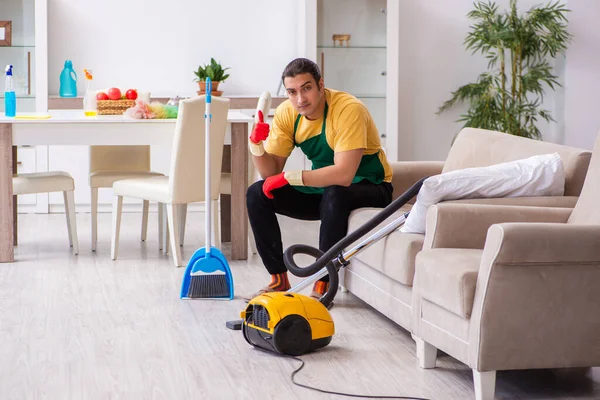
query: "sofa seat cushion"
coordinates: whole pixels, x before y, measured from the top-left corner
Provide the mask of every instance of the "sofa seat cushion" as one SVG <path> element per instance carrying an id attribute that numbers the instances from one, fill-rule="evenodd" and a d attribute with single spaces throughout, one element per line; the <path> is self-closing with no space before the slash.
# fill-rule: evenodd
<path id="1" fill-rule="evenodd" d="M 415 283 L 423 298 L 439 306 L 464 318 L 470 318 L 474 300 L 477 277 L 481 261 L 482 250 L 474 249 L 442 249 L 425 250 L 418 254 L 416 262 L 417 266 L 417 282 Z"/>
<path id="2" fill-rule="evenodd" d="M 354 257 L 378 271 L 395 280 L 405 285 L 412 286 L 414 277 L 415 265 L 415 258 L 418 252 L 422 250 L 424 240 L 425 236 L 421 234 L 408 234 L 395 231 L 373 244 L 356 255 Z M 376 208 L 362 208 L 354 211 L 350 214 L 348 232 L 353 231 L 377 214 L 382 209 Z M 384 227 L 389 223 L 411 209 L 411 205 L 405 205 L 382 223 L 369 234 L 371 234 Z M 360 240 L 367 239 L 367 235 Z"/>

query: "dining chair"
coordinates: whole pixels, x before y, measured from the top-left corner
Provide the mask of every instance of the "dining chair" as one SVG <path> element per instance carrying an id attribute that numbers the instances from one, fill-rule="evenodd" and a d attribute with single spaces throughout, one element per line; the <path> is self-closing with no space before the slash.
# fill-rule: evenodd
<path id="1" fill-rule="evenodd" d="M 173 142 L 169 176 L 157 176 L 120 180 L 113 184 L 113 190 L 115 195 L 113 207 L 113 229 L 111 251 L 111 257 L 114 261 L 118 257 L 120 228 L 123 197 L 130 197 L 159 203 L 159 211 L 165 204 L 167 211 L 168 236 L 172 255 L 175 266 L 181 266 L 180 233 L 180 206 L 196 202 L 217 201 L 219 196 L 221 166 L 230 99 L 212 96 L 211 146 L 209 150 L 211 155 L 211 188 L 210 199 L 205 197 L 204 177 L 205 161 L 205 95 L 180 101 Z M 218 227 L 213 224 L 213 229 Z"/>
<path id="2" fill-rule="evenodd" d="M 112 188 L 114 182 L 124 179 L 140 178 L 156 176 L 163 176 L 163 174 L 151 171 L 151 153 L 150 146 L 146 145 L 138 146 L 90 146 L 90 164 L 89 183 L 91 190 L 91 223 L 92 251 L 96 251 L 97 243 L 98 197 L 98 188 Z M 147 236 L 149 202 L 144 199 L 142 213 L 141 241 L 145 241 Z M 158 243 L 163 243 L 160 239 Z"/>
<path id="3" fill-rule="evenodd" d="M 49 172 L 43 172 L 14 174 L 12 179 L 13 187 L 13 194 L 16 196 L 20 195 L 55 192 L 63 192 L 68 233 L 70 246 L 73 248 L 73 254 L 77 255 L 79 251 L 75 212 L 74 195 L 74 180 L 69 173 L 62 171 L 51 171 Z"/>

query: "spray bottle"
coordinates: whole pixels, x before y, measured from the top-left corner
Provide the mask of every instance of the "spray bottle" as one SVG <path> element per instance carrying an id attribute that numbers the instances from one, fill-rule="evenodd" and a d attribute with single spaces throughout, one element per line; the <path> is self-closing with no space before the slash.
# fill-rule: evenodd
<path id="1" fill-rule="evenodd" d="M 97 102 L 96 91 L 91 88 L 91 83 L 93 79 L 92 70 L 84 69 L 85 76 L 87 84 L 85 93 L 83 101 L 83 107 L 85 116 L 97 116 Z"/>
<path id="2" fill-rule="evenodd" d="M 8 117 L 14 117 L 16 114 L 16 97 L 14 89 L 13 74 L 12 70 L 13 66 L 8 64 L 5 69 L 5 115 Z"/>

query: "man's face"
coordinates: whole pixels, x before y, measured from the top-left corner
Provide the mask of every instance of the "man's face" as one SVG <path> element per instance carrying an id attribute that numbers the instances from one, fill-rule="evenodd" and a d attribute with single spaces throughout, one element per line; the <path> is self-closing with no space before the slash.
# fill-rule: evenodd
<path id="1" fill-rule="evenodd" d="M 305 73 L 290 77 L 285 77 L 284 82 L 288 98 L 291 102 L 295 110 L 301 115 L 308 118 L 316 112 L 324 95 L 323 86 L 323 80 L 321 79 L 319 83 L 316 82 L 310 73 Z"/>

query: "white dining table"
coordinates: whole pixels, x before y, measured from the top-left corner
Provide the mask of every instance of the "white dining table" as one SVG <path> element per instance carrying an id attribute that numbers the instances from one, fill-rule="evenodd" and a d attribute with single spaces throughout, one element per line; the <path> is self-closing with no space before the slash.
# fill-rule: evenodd
<path id="1" fill-rule="evenodd" d="M 50 110 L 46 113 L 17 113 L 19 118 L 7 117 L 0 112 L 0 262 L 14 262 L 14 234 L 16 227 L 16 215 L 13 211 L 13 200 L 12 177 L 16 162 L 13 158 L 13 146 L 92 145 L 153 145 L 172 146 L 176 119 L 155 119 L 143 120 L 133 119 L 121 115 L 86 117 L 81 110 Z M 226 144 L 231 144 L 231 225 L 231 259 L 236 260 L 247 259 L 248 245 L 248 228 L 245 195 L 248 179 L 248 159 L 247 138 L 253 119 L 237 110 L 229 110 L 227 124 Z M 40 118 L 47 116 L 51 118 Z"/>

